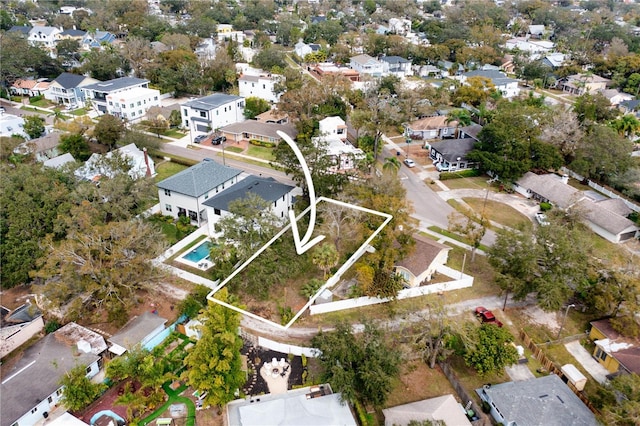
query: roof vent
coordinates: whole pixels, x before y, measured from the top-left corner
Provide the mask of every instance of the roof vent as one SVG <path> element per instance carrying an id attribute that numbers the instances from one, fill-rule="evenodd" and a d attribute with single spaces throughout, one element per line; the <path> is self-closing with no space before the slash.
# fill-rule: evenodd
<path id="1" fill-rule="evenodd" d="M 91 351 L 91 345 L 88 341 L 84 340 L 79 340 L 77 343 L 77 347 L 79 351 L 86 353 L 90 353 Z"/>

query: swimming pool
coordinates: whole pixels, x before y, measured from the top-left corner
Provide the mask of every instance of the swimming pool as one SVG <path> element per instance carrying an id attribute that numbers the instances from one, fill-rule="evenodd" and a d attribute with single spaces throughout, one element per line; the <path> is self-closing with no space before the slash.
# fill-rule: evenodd
<path id="1" fill-rule="evenodd" d="M 124 419 L 114 412 L 110 410 L 103 410 L 93 415 L 90 421 L 90 424 L 93 425 L 97 422 L 100 417 L 105 416 L 109 417 L 115 420 L 117 425 L 125 425 L 126 423 Z"/>
<path id="2" fill-rule="evenodd" d="M 182 257 L 182 258 L 192 262 L 197 263 L 204 259 L 208 259 L 210 250 L 212 244 L 210 241 L 206 241 L 201 244 L 190 251 Z"/>

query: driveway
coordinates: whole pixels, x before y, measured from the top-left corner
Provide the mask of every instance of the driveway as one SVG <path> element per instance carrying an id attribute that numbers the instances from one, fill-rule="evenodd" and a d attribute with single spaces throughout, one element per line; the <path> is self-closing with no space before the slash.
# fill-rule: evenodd
<path id="1" fill-rule="evenodd" d="M 505 368 L 506 374 L 508 374 L 512 381 L 516 382 L 517 381 L 524 381 L 536 378 L 530 370 L 527 364 L 514 364 Z"/>
<path id="2" fill-rule="evenodd" d="M 601 384 L 605 384 L 609 381 L 606 377 L 609 373 L 609 371 L 596 361 L 586 349 L 581 345 L 579 341 L 574 341 L 565 344 L 565 347 L 570 354 L 582 365 L 593 378 L 595 380 Z"/>

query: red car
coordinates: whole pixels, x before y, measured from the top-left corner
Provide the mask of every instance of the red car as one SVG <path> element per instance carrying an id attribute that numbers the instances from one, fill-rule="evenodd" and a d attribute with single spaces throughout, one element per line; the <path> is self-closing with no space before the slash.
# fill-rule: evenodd
<path id="1" fill-rule="evenodd" d="M 503 325 L 494 315 L 491 311 L 483 307 L 477 307 L 475 310 L 475 315 L 480 319 L 482 323 L 488 323 L 497 325 L 498 327 L 502 327 Z"/>

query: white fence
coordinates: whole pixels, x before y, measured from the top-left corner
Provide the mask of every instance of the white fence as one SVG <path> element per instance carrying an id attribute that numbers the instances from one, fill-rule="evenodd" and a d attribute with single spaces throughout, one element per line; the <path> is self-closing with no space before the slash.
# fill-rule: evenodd
<path id="1" fill-rule="evenodd" d="M 459 279 L 451 281 L 423 286 L 401 290 L 398 294 L 397 299 L 404 299 L 448 291 L 471 287 L 473 283 L 473 277 L 445 266 L 441 266 L 436 269 L 440 273 L 453 278 L 458 276 Z M 359 298 L 351 299 L 314 305 L 309 306 L 310 314 L 313 315 L 342 310 L 355 308 L 383 303 L 392 300 L 388 298 L 366 297 Z"/>
<path id="2" fill-rule="evenodd" d="M 316 357 L 318 353 L 317 349 L 305 347 L 301 347 L 293 345 L 280 343 L 263 337 L 258 337 L 258 345 L 261 347 L 273 350 L 279 352 L 299 356 L 303 354 L 307 357 Z"/>
<path id="3" fill-rule="evenodd" d="M 611 198 L 617 199 L 621 199 L 629 208 L 636 212 L 640 212 L 640 206 L 626 199 L 615 193 L 609 189 L 598 184 L 588 179 L 588 185 L 592 188 L 601 193 Z M 565 167 L 560 170 L 573 178 L 580 181 L 584 181 L 586 179 L 580 175 Z"/>

